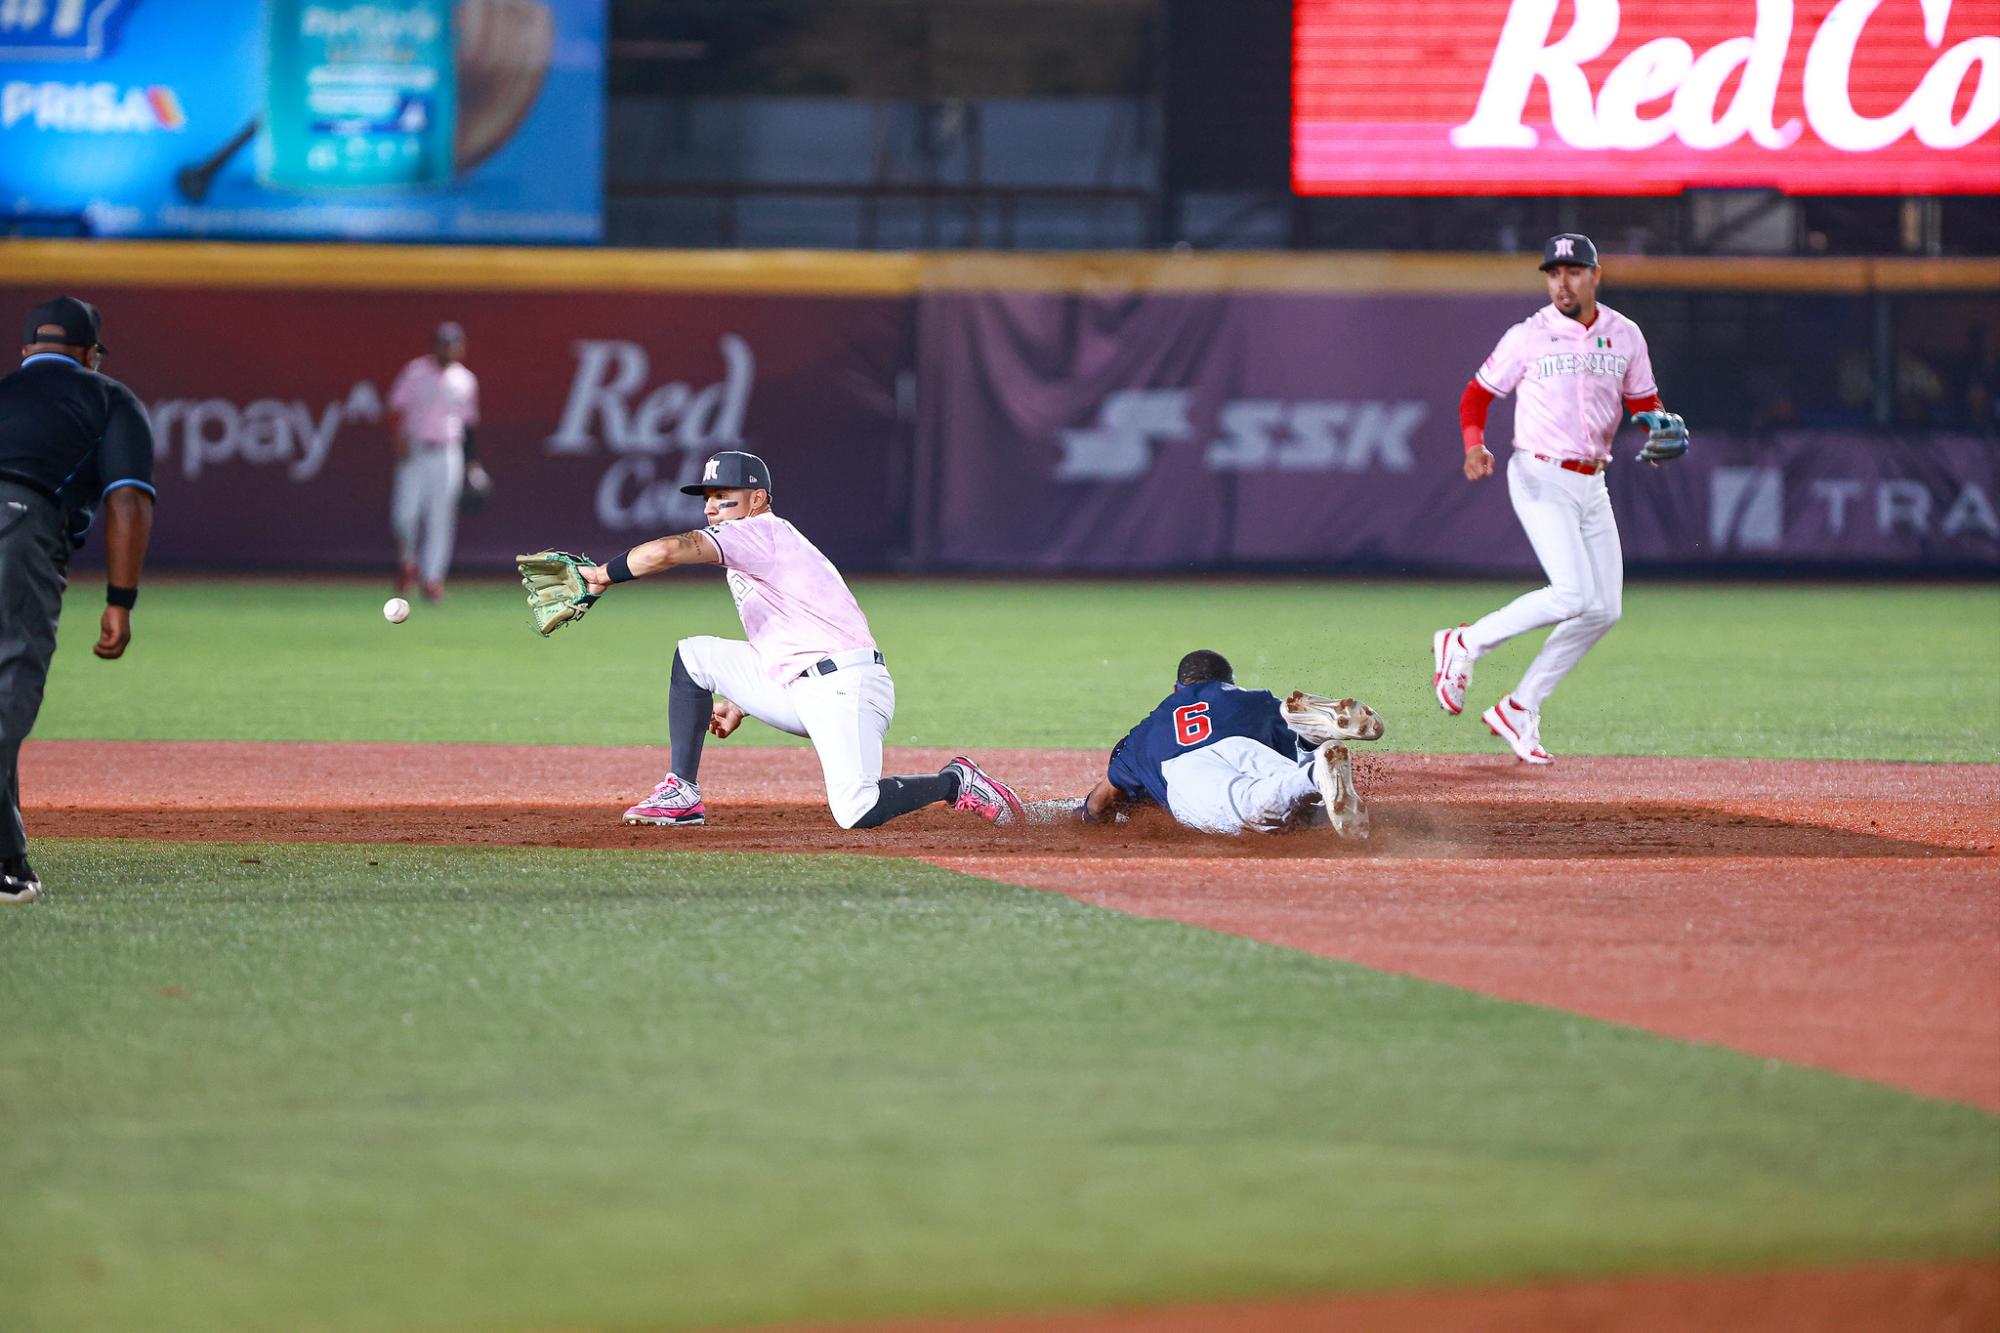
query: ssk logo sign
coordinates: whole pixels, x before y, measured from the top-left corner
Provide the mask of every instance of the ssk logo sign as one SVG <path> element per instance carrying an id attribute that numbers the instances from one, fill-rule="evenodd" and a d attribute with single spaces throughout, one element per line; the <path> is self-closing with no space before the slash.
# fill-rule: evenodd
<path id="1" fill-rule="evenodd" d="M 1210 472 L 1411 472 L 1417 465 L 1411 437 L 1428 412 L 1425 404 L 1413 401 L 1296 401 L 1240 399 L 1222 404 L 1213 423 L 1198 423 L 1190 411 L 1194 394 L 1179 388 L 1117 391 L 1104 399 L 1092 426 L 1060 432 L 1061 455 L 1054 476 L 1062 482 L 1134 481 L 1151 471 L 1158 449 L 1199 445 L 1199 466 Z"/>
<path id="2" fill-rule="evenodd" d="M 2000 186 L 2000 0 L 1439 0 L 1398 11 L 1398 24 L 1383 25 L 1376 8 L 1339 0 L 1302 0 L 1297 11 L 1295 177 L 1300 191 L 1316 193 L 1660 193 L 1695 186 L 1773 186 L 1803 192 L 1988 192 Z"/>

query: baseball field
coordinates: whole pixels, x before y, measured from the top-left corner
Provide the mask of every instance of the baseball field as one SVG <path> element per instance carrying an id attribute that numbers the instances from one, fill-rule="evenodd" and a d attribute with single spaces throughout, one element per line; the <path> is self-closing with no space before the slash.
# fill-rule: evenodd
<path id="1" fill-rule="evenodd" d="M 1430 697 L 1430 634 L 1519 592 L 1515 585 L 1305 580 L 1099 583 L 855 582 L 899 690 L 888 772 L 926 771 L 964 750 L 1031 799 L 1080 794 L 1191 647 L 1223 650 L 1246 685 L 1360 696 L 1385 715 L 1388 736 L 1356 756 L 1375 836 L 1208 839 L 1144 817 L 1116 829 L 994 827 L 938 807 L 872 832 L 841 832 L 824 811 L 812 752 L 753 723 L 704 761 L 705 828 L 626 828 L 617 816 L 664 771 L 666 673 L 677 637 L 741 632 L 719 579 L 700 573 L 618 589 L 577 626 L 538 640 L 513 582 L 468 580 L 399 627 L 382 622 L 380 583 L 149 579 L 126 660 L 97 662 L 89 580 L 76 589 L 22 784 L 45 899 L 0 914 L 0 1329 L 521 1328 L 871 1330 L 1996 1328 L 2000 1313 L 2000 586 L 1648 583 L 1543 714 L 1555 767 L 1533 771 Z M 1513 685 L 1539 635 L 1482 661 L 1470 692 L 1480 707 Z"/>

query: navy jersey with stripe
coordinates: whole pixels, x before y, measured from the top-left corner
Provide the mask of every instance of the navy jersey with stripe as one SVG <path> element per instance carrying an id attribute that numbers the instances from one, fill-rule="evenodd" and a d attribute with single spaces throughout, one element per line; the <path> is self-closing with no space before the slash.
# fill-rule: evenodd
<path id="1" fill-rule="evenodd" d="M 1148 798 L 1165 808 L 1167 804 L 1167 783 L 1162 768 L 1166 762 L 1229 737 L 1243 737 L 1267 746 L 1292 761 L 1299 755 L 1298 737 L 1284 721 L 1279 700 L 1268 691 L 1242 689 L 1232 684 L 1211 681 L 1178 687 L 1116 745 L 1110 758 L 1106 778 L 1127 797 Z"/>
<path id="2" fill-rule="evenodd" d="M 148 417 L 129 388 L 58 353 L 43 353 L 28 358 L 17 371 L 0 378 L 0 476 L 40 491 L 62 506 L 71 540 L 80 545 L 104 493 L 131 485 L 153 494 L 154 443 Z"/>

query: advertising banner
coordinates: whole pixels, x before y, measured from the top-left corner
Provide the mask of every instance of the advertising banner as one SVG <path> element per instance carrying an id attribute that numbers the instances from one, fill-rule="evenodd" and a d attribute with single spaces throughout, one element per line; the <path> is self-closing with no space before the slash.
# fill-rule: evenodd
<path id="1" fill-rule="evenodd" d="M 129 384 L 147 408 L 155 434 L 158 512 L 149 568 L 392 570 L 389 501 L 394 465 L 384 398 L 402 365 L 428 351 L 432 328 L 446 318 L 466 328 L 465 364 L 479 377 L 478 451 L 496 485 L 487 509 L 460 521 L 457 568 L 508 569 L 515 553 L 553 545 L 605 558 L 638 542 L 702 525 L 700 501 L 677 493 L 712 451 L 740 447 L 762 453 L 774 472 L 776 506 L 845 569 L 885 568 L 900 551 L 909 466 L 897 395 L 898 368 L 908 366 L 909 304 L 901 299 L 678 294 L 282 292 L 130 288 L 92 290 L 106 317 L 107 372 Z M 0 288 L 0 309 L 23 310 L 47 293 Z M 81 559 L 102 560 L 94 539 Z"/>
<path id="2" fill-rule="evenodd" d="M 601 237 L 605 0 L 10 0 L 0 4 L 0 208 L 21 213 L 78 216 L 92 234 L 482 241 L 592 241 Z"/>
<path id="3" fill-rule="evenodd" d="M 1794 194 L 1995 192 L 2000 180 L 2000 0 L 1434 0 L 1397 8 L 1351 0 L 1300 0 L 1295 9 L 1294 185 L 1301 194 L 1653 194 L 1692 188 L 1774 187 Z"/>
<path id="4" fill-rule="evenodd" d="M 1518 297 L 1097 296 L 948 292 L 922 297 L 918 450 L 923 466 L 917 549 L 927 564 L 952 570 L 1150 572 L 1291 567 L 1535 574 L 1537 564 L 1500 479 L 1464 481 L 1457 404 L 1465 383 L 1502 331 L 1530 310 Z M 1657 470 L 1631 461 L 1642 436 L 1628 428 L 1609 478 L 1628 563 L 1674 567 L 1817 564 L 1902 570 L 1937 565 L 2000 570 L 2000 442 L 1944 435 L 1897 439 L 1805 432 L 1739 439 L 1696 422 L 1689 457 Z M 1488 438 L 1505 466 L 1514 406 L 1506 400 L 1493 407 Z M 1660 367 L 1665 397 L 1673 402 L 1672 367 Z"/>

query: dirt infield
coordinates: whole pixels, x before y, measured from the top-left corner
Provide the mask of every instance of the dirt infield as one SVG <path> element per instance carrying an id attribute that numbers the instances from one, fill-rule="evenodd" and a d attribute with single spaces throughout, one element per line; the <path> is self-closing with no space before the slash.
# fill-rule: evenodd
<path id="1" fill-rule="evenodd" d="M 919 856 L 945 868 L 1577 1013 L 2000 1109 L 2000 766 L 1570 758 L 1544 771 L 1489 757 L 1370 754 L 1356 760 L 1376 830 L 1367 845 L 1344 845 L 1323 832 L 1232 840 L 1191 834 L 1156 816 L 1108 830 L 1062 825 L 1009 830 L 937 808 L 871 833 L 840 831 L 825 813 L 816 761 L 807 749 L 717 748 L 703 764 L 711 824 L 687 829 L 626 828 L 617 814 L 658 776 L 658 749 L 388 745 L 30 742 L 21 780 L 32 836 L 856 853 Z M 1388 1293 L 1293 1303 L 874 1325 L 869 1333 L 1187 1333 L 1191 1330 L 1962 1329 L 2000 1327 L 2000 1265 L 1987 1263 L 1688 1278 L 1664 1277 L 1456 1292 Z M 1101 771 L 1101 755 L 1002 750 L 979 758 L 1031 799 L 1081 793 Z M 934 771 L 946 752 L 892 751 L 888 772 Z"/>
<path id="2" fill-rule="evenodd" d="M 1235 840 L 1192 834 L 1157 816 L 1109 830 L 1066 825 L 1008 830 L 936 808 L 872 832 L 840 831 L 824 813 L 817 762 L 805 748 L 716 748 L 703 767 L 712 823 L 692 829 L 627 828 L 616 815 L 654 780 L 662 755 L 652 748 L 30 742 L 22 780 L 34 836 L 520 845 L 686 850 L 871 853 L 917 856 L 965 873 L 1067 894 L 1115 910 L 1176 920 L 1490 993 L 2000 1109 L 2000 766 L 1583 758 L 1538 771 L 1491 757 L 1367 754 L 1356 761 L 1376 831 L 1366 845 L 1345 845 L 1320 832 Z M 981 758 L 1031 799 L 1078 793 L 1096 777 L 1101 758 L 1081 751 L 997 752 Z M 892 751 L 889 771 L 935 770 L 946 752 Z"/>
<path id="3" fill-rule="evenodd" d="M 1968 1333 L 2000 1327 L 2000 1264 L 1967 1263 L 1694 1277 L 1652 1277 L 1445 1291 L 1397 1292 L 1296 1301 L 1158 1310 L 977 1319 L 916 1321 L 824 1328 L 813 1333 L 1828 1333 L 1833 1330 L 1865 1330 L 1869 1333 Z"/>

